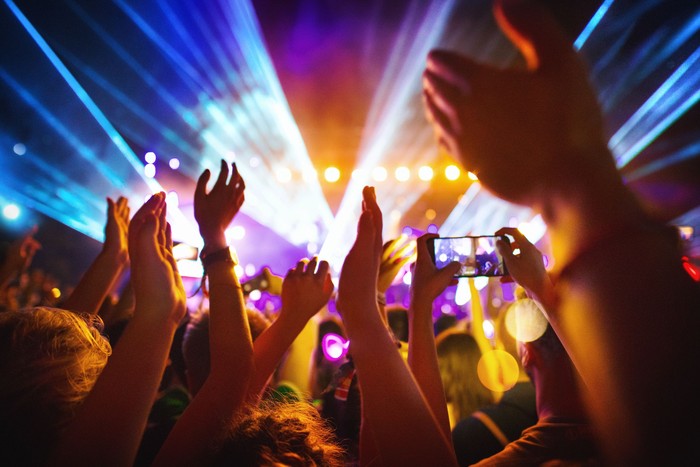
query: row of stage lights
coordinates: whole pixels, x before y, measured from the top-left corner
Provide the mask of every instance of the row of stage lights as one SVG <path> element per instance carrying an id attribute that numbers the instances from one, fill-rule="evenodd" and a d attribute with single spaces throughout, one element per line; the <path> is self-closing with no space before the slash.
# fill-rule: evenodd
<path id="1" fill-rule="evenodd" d="M 436 175 L 436 170 L 426 164 L 413 171 L 408 166 L 400 166 L 393 169 L 393 178 L 399 182 L 407 182 L 417 177 L 420 181 L 430 182 Z M 150 178 L 155 177 L 156 171 L 156 156 L 154 152 L 150 151 L 143 156 L 146 163 L 143 174 Z M 368 175 L 375 182 L 387 181 L 390 177 L 390 169 L 383 166 L 377 166 L 372 169 Z M 343 176 L 342 170 L 334 166 L 329 166 L 323 172 L 323 179 L 329 183 L 339 182 Z M 459 180 L 463 175 L 462 171 L 457 165 L 447 165 L 442 172 L 446 180 L 451 181 Z M 291 170 L 285 167 L 279 167 L 273 171 L 279 183 L 290 183 L 294 178 Z M 179 169 L 180 163 L 177 158 L 171 158 L 168 162 L 169 167 L 174 170 Z M 359 168 L 351 172 L 351 178 L 356 179 L 366 177 Z M 477 181 L 478 177 L 473 172 L 465 172 L 468 180 Z M 249 162 L 252 167 L 256 167 L 256 159 L 252 158 Z M 314 171 L 313 177 L 318 179 L 318 171 Z"/>

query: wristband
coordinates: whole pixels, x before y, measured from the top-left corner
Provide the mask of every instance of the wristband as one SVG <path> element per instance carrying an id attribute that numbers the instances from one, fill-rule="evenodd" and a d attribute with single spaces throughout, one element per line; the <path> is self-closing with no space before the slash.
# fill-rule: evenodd
<path id="1" fill-rule="evenodd" d="M 207 269 L 216 263 L 220 262 L 224 262 L 232 264 L 234 266 L 238 264 L 237 258 L 235 258 L 232 256 L 230 248 L 228 246 L 221 249 L 205 255 L 201 255 L 200 257 L 204 271 L 204 275 L 208 274 L 207 273 Z"/>

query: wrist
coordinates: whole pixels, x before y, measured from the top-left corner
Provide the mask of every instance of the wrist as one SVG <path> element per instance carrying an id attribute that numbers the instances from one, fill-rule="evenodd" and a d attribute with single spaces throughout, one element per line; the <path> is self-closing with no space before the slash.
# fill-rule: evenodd
<path id="1" fill-rule="evenodd" d="M 127 250 L 109 246 L 108 245 L 104 245 L 100 253 L 101 257 L 111 261 L 120 266 L 122 266 L 128 263 L 128 252 Z"/>

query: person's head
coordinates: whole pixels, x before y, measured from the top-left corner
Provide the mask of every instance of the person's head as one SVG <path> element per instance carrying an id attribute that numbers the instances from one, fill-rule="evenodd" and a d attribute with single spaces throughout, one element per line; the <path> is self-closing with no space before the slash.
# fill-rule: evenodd
<path id="1" fill-rule="evenodd" d="M 210 370 L 209 321 L 209 310 L 205 308 L 193 313 L 188 322 L 182 340 L 182 352 L 188 389 L 193 396 L 197 393 L 208 377 Z M 254 310 L 247 309 L 247 316 L 251 332 L 251 337 L 253 341 L 270 325 L 270 321 L 260 313 Z"/>
<path id="2" fill-rule="evenodd" d="M 254 467 L 262 465 L 298 467 L 315 466 L 344 466 L 345 452 L 338 442 L 331 427 L 324 420 L 314 406 L 306 402 L 275 402 L 267 401 L 246 411 L 233 421 L 223 441 L 218 447 L 216 456 L 211 465 L 216 466 L 226 466 L 233 465 Z"/>
<path id="3" fill-rule="evenodd" d="M 72 418 L 77 408 L 91 390 L 104 367 L 111 352 L 111 347 L 107 339 L 100 334 L 99 318 L 82 316 L 66 310 L 46 307 L 38 307 L 29 309 L 0 313 L 0 441 L 2 454 L 15 453 L 29 464 L 39 464 L 59 433 Z"/>
<path id="4" fill-rule="evenodd" d="M 530 378 L 534 380 L 535 375 L 534 371 L 541 371 L 554 365 L 560 366 L 563 360 L 568 367 L 570 364 L 570 359 L 564 347 L 551 325 L 547 324 L 546 329 L 540 337 L 530 342 L 519 342 L 519 350 L 520 358 L 523 368 Z"/>
<path id="5" fill-rule="evenodd" d="M 443 332 L 456 327 L 458 323 L 456 316 L 441 313 L 439 317 L 434 321 L 434 335 L 437 336 Z"/>
<path id="6" fill-rule="evenodd" d="M 492 392 L 480 382 L 477 369 L 482 353 L 474 337 L 467 332 L 455 329 L 450 329 L 437 336 L 436 341 L 439 368 L 447 401 L 452 404 L 456 422 L 470 415 L 476 410 L 495 401 Z"/>
<path id="7" fill-rule="evenodd" d="M 402 342 L 408 342 L 408 332 L 409 328 L 408 317 L 408 311 L 406 308 L 398 306 L 394 306 L 386 309 L 388 323 L 395 337 Z"/>

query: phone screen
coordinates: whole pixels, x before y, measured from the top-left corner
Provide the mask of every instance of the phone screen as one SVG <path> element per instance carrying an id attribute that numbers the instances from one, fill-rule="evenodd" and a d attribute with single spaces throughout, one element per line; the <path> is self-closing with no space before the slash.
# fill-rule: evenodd
<path id="1" fill-rule="evenodd" d="M 496 242 L 499 238 L 508 242 L 507 236 L 466 236 L 464 237 L 441 237 L 430 239 L 429 249 L 434 263 L 438 268 L 442 268 L 454 261 L 460 262 L 461 267 L 454 277 L 502 276 L 507 274 L 505 264 L 496 247 Z"/>

